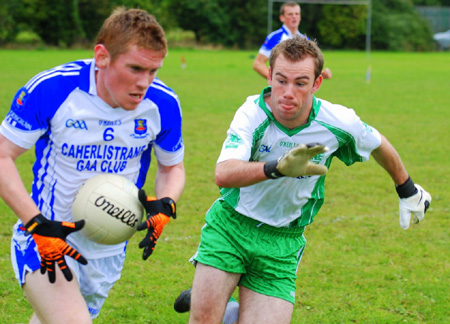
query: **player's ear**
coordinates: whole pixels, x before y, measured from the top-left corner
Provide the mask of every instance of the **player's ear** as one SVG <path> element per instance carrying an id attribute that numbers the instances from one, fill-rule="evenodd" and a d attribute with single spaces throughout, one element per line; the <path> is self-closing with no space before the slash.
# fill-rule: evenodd
<path id="1" fill-rule="evenodd" d="M 315 79 L 314 84 L 312 89 L 312 93 L 313 93 L 319 90 L 320 87 L 323 80 L 323 79 L 322 75 L 320 75 Z"/>
<path id="2" fill-rule="evenodd" d="M 272 71 L 270 67 L 268 69 L 268 73 L 267 77 L 268 83 L 271 87 L 272 85 Z"/>
<path id="3" fill-rule="evenodd" d="M 102 44 L 97 44 L 94 49 L 94 56 L 96 64 L 98 68 L 103 68 L 107 67 L 110 62 L 110 56 L 109 52 L 106 47 Z"/>

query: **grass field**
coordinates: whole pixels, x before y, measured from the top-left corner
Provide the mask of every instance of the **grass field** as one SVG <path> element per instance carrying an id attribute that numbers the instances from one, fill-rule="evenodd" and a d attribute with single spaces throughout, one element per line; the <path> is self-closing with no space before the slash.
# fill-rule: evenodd
<path id="1" fill-rule="evenodd" d="M 325 52 L 326 65 L 335 73 L 333 79 L 324 81 L 317 96 L 355 109 L 362 119 L 388 137 L 399 152 L 414 181 L 425 187 L 434 198 L 424 222 L 405 231 L 398 226 L 398 199 L 391 179 L 373 160 L 347 168 L 338 159 L 334 162 L 327 177 L 325 205 L 306 231 L 308 245 L 298 273 L 296 301 L 292 323 L 450 323 L 450 260 L 449 183 L 450 53 L 371 53 L 370 58 L 361 52 Z M 226 131 L 235 111 L 248 95 L 259 93 L 267 83 L 251 69 L 254 52 L 237 51 L 189 50 L 171 50 L 158 76 L 178 93 L 182 104 L 186 150 L 185 164 L 187 175 L 186 189 L 178 205 L 178 218 L 167 226 L 152 257 L 143 263 L 138 245 L 142 232 L 132 238 L 128 248 L 128 256 L 122 278 L 112 290 L 96 323 L 102 324 L 127 323 L 169 324 L 186 323 L 189 315 L 173 312 L 173 301 L 180 291 L 191 285 L 194 270 L 187 260 L 195 252 L 206 211 L 219 194 L 214 181 L 214 168 Z M 71 60 L 91 57 L 91 51 L 3 51 L 0 55 L 0 120 L 5 116 L 15 91 L 37 72 Z M 14 277 L 10 261 L 10 235 L 16 216 L 0 201 L 0 323 L 26 323 L 31 311 Z M 33 162 L 33 152 L 29 151 L 17 161 L 28 189 L 32 180 L 30 169 Z M 145 189 L 151 193 L 154 170 L 152 166 Z M 370 84 L 364 81 L 369 64 L 372 72 Z M 181 56 L 186 59 L 187 68 L 181 69 Z"/>

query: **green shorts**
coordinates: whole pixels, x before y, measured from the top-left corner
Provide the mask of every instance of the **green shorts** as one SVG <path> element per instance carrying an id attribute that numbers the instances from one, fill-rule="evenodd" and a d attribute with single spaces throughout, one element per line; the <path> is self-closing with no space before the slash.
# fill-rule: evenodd
<path id="1" fill-rule="evenodd" d="M 211 266 L 227 272 L 242 274 L 239 284 L 258 293 L 283 299 L 294 304 L 296 285 L 297 271 L 307 240 L 303 237 L 304 227 L 298 228 L 279 228 L 268 225 L 244 216 L 237 212 L 226 202 L 222 200 L 217 200 L 206 214 L 206 223 L 201 232 L 201 241 L 194 260 L 203 264 Z"/>

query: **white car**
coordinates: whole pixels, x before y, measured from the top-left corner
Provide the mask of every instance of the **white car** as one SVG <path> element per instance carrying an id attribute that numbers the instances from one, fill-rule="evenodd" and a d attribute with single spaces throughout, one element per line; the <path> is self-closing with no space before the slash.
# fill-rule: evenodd
<path id="1" fill-rule="evenodd" d="M 433 38 L 438 44 L 440 49 L 450 49 L 450 30 L 447 30 L 447 31 L 434 34 L 433 37 Z"/>

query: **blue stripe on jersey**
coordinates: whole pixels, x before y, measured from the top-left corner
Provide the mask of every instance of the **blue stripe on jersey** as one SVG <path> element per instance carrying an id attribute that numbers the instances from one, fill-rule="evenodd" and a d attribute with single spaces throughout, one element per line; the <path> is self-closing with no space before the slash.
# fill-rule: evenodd
<path id="1" fill-rule="evenodd" d="M 157 105 L 160 116 L 161 130 L 154 142 L 162 149 L 169 152 L 175 152 L 183 146 L 181 130 L 182 117 L 181 116 L 181 107 L 178 97 L 175 92 L 159 79 L 155 78 L 153 82 L 148 89 L 145 97 L 149 99 Z M 151 142 L 147 149 L 143 153 L 141 159 L 141 165 L 138 178 L 136 182 L 137 187 L 140 188 L 144 185 L 149 167 L 151 162 L 151 152 L 153 144 Z"/>
<path id="2" fill-rule="evenodd" d="M 51 69 L 46 71 L 41 72 L 31 79 L 25 86 L 30 94 L 34 89 L 34 88 L 47 79 L 57 76 L 62 75 L 78 75 L 78 72 L 83 66 L 75 62 L 71 62 L 73 63 L 68 63 Z"/>
<path id="3" fill-rule="evenodd" d="M 48 206 L 44 206 L 45 202 L 42 195 L 42 191 L 45 189 L 44 180 L 48 175 L 49 163 L 49 158 L 52 152 L 53 145 L 50 143 L 49 145 L 49 137 L 50 133 L 46 133 L 36 144 L 36 160 L 33 166 L 33 174 L 36 176 L 32 185 L 32 198 L 40 210 L 43 212 L 48 209 L 43 207 L 50 207 L 48 208 L 51 212 L 50 219 L 53 220 L 55 215 L 53 210 L 54 200 L 54 188 L 56 183 L 52 185 L 51 193 L 51 197 L 49 202 L 47 202 Z M 45 165 L 40 164 L 43 161 L 47 161 Z M 43 157 L 45 151 L 45 159 Z"/>
<path id="4" fill-rule="evenodd" d="M 174 92 L 158 79 L 155 79 L 156 82 L 152 83 L 147 92 L 146 97 L 148 98 L 158 106 L 161 119 L 161 130 L 156 139 L 155 142 L 160 148 L 168 152 L 174 152 L 178 150 L 183 146 L 181 130 L 182 119 L 180 103 L 177 96 Z"/>
<path id="5" fill-rule="evenodd" d="M 270 51 L 281 41 L 283 34 L 287 34 L 283 28 L 281 28 L 271 33 L 267 36 L 265 41 L 263 45 L 262 46 L 265 50 Z"/>
<path id="6" fill-rule="evenodd" d="M 77 88 L 79 84 L 80 74 L 89 80 L 89 63 L 91 61 L 78 61 L 59 66 L 44 72 L 40 73 L 31 79 L 23 88 L 19 90 L 12 104 L 10 114 L 14 114 L 13 120 L 26 119 L 27 123 L 15 125 L 17 128 L 27 130 L 40 130 L 44 131 L 43 135 L 39 138 L 35 145 L 36 160 L 33 166 L 33 172 L 35 176 L 32 186 L 32 198 L 40 210 L 53 220 L 55 217 L 53 207 L 55 200 L 54 194 L 56 183 L 55 179 L 49 181 L 51 186 L 48 193 L 43 197 L 45 179 L 53 176 L 48 174 L 50 159 L 52 152 L 53 144 L 49 142 L 51 131 L 49 124 L 54 115 L 73 90 Z M 46 161 L 46 165 L 42 165 L 42 161 Z M 30 115 L 35 117 L 30 119 Z"/>
<path id="7" fill-rule="evenodd" d="M 80 61 L 75 63 L 71 63 L 40 73 L 33 78 L 22 88 L 17 93 L 13 100 L 8 116 L 12 122 L 16 122 L 16 128 L 27 131 L 38 130 L 47 130 L 49 127 L 49 123 L 58 109 L 72 91 L 78 87 L 79 82 L 80 70 L 85 69 L 89 70 L 89 66 L 85 64 L 86 62 Z M 34 118 L 29 117 L 34 114 Z M 49 92 L 52 96 L 48 96 Z M 23 109 L 25 105 L 26 109 Z"/>
<path id="8" fill-rule="evenodd" d="M 294 37 L 286 27 L 284 24 L 281 28 L 271 33 L 266 37 L 265 41 L 261 47 L 262 50 L 266 52 L 271 52 L 273 48 L 281 42 L 284 35 L 287 39 L 288 38 Z M 306 37 L 309 41 L 309 39 L 306 35 L 302 34 L 298 31 L 297 31 L 296 35 L 298 35 L 302 37 Z"/>
<path id="9" fill-rule="evenodd" d="M 142 153 L 141 160 L 141 166 L 140 168 L 138 177 L 136 181 L 136 186 L 140 189 L 142 188 L 145 183 L 148 170 L 150 166 L 151 160 L 151 156 L 152 144 L 149 144 L 148 148 Z"/>

